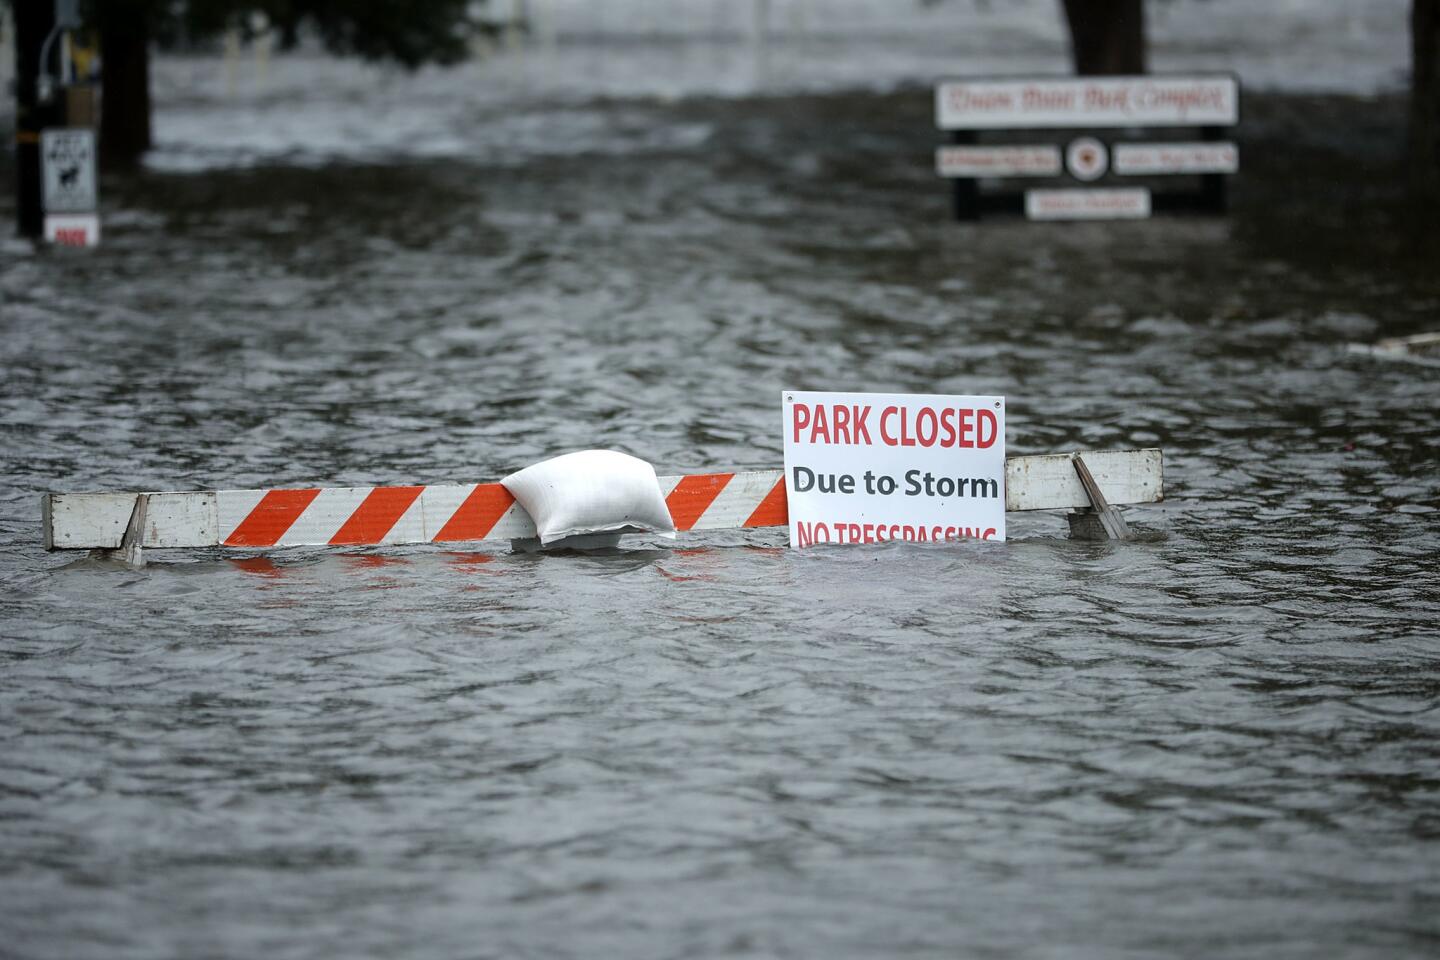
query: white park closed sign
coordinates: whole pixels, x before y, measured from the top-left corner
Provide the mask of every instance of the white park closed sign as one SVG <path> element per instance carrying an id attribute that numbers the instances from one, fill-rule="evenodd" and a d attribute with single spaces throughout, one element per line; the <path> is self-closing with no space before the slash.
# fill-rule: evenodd
<path id="1" fill-rule="evenodd" d="M 1005 405 L 1002 397 L 783 391 L 782 396 L 785 472 L 791 544 L 797 547 L 831 543 L 929 542 L 965 539 L 1005 540 Z"/>

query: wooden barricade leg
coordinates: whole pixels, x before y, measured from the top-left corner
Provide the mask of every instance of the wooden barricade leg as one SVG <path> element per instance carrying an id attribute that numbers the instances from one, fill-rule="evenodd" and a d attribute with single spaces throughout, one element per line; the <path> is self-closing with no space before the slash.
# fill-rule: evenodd
<path id="1" fill-rule="evenodd" d="M 1131 539 L 1131 533 L 1126 522 L 1118 509 L 1108 503 L 1081 455 L 1077 451 L 1071 458 L 1080 481 L 1091 503 L 1091 508 L 1068 514 L 1072 539 L 1101 540 L 1107 539 L 1126 540 Z"/>
<path id="2" fill-rule="evenodd" d="M 104 549 L 93 550 L 91 555 L 119 561 L 132 569 L 139 569 L 145 566 L 142 544 L 150 497 L 146 494 L 137 494 L 129 521 L 119 548 L 114 550 Z"/>

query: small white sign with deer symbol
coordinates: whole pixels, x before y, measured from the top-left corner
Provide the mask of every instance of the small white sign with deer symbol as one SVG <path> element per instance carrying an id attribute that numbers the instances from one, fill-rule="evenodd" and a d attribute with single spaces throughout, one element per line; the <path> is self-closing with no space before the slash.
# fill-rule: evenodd
<path id="1" fill-rule="evenodd" d="M 97 206 L 95 162 L 96 156 L 94 131 L 87 128 L 53 128 L 42 130 L 41 147 L 43 178 L 43 203 L 46 213 L 93 212 Z"/>

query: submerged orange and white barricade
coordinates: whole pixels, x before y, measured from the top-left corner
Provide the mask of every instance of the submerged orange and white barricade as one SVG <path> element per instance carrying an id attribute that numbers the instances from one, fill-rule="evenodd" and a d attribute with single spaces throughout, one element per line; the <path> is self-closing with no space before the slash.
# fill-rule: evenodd
<path id="1" fill-rule="evenodd" d="M 230 490 L 197 492 L 49 493 L 42 500 L 45 549 L 118 551 L 131 564 L 139 564 L 142 549 L 193 548 L 270 549 L 297 546 L 353 546 L 529 540 L 537 535 L 534 522 L 501 483 L 446 485 Z M 1072 535 L 1084 537 L 1120 536 L 1105 516 L 1124 527 L 1112 505 L 1158 502 L 1163 496 L 1163 460 L 1159 449 L 1071 454 L 1011 457 L 1006 462 L 1006 511 L 1072 509 Z M 657 479 L 678 532 L 784 526 L 788 521 L 785 479 L 780 469 L 662 476 Z"/>

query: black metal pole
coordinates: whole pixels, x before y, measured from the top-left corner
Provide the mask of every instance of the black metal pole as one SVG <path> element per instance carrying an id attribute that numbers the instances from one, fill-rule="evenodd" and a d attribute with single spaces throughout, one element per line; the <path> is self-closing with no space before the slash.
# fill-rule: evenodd
<path id="1" fill-rule="evenodd" d="M 1201 178 L 1201 209 L 1216 214 L 1224 214 L 1228 208 L 1227 185 L 1228 176 L 1224 174 L 1203 174 Z M 1206 142 L 1216 142 L 1222 140 L 1227 132 L 1225 128 L 1212 126 L 1200 128 L 1202 140 Z"/>
<path id="2" fill-rule="evenodd" d="M 954 196 L 953 205 L 955 219 L 959 221 L 974 221 L 980 219 L 979 186 L 978 179 L 971 177 L 954 178 L 953 185 Z M 954 145 L 973 145 L 978 143 L 978 133 L 970 130 L 958 130 L 952 132 L 951 140 Z"/>
<path id="3" fill-rule="evenodd" d="M 41 129 L 59 123 L 58 97 L 45 104 L 40 103 L 37 79 L 41 69 L 40 57 L 43 46 L 54 25 L 54 0 L 14 0 L 12 7 L 15 27 L 16 107 L 17 223 L 20 236 L 39 237 L 43 231 L 40 135 Z"/>

